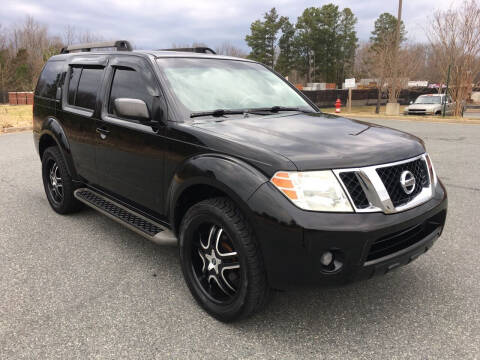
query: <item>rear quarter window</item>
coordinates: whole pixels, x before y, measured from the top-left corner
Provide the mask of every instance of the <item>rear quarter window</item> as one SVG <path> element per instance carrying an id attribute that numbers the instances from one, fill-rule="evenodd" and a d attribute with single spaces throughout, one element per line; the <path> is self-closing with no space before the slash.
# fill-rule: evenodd
<path id="1" fill-rule="evenodd" d="M 69 79 L 67 99 L 68 104 L 87 109 L 94 110 L 95 106 L 97 93 L 102 80 L 104 68 L 102 67 L 71 67 L 69 74 Z"/>
<path id="2" fill-rule="evenodd" d="M 48 98 L 54 99 L 56 96 L 57 87 L 61 80 L 64 67 L 64 61 L 49 61 L 45 65 L 39 78 L 35 92 L 35 95 Z"/>

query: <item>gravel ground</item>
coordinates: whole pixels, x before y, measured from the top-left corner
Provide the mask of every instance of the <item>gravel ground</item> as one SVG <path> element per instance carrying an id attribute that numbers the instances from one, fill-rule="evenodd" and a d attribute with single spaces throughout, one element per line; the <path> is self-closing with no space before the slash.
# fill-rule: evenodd
<path id="1" fill-rule="evenodd" d="M 32 358 L 39 359 L 93 358 L 198 358 L 359 359 L 480 359 L 480 239 L 478 227 L 480 216 L 480 126 L 402 121 L 383 121 L 387 125 L 416 134 L 425 140 L 440 176 L 449 190 L 449 212 L 445 232 L 432 249 L 413 263 L 381 277 L 339 288 L 314 288 L 276 294 L 265 311 L 243 322 L 225 325 L 207 316 L 194 302 L 182 278 L 176 249 L 157 246 L 92 210 L 69 216 L 56 215 L 49 207 L 42 188 L 39 160 L 34 150 L 31 133 L 0 135 L 0 359 Z"/>

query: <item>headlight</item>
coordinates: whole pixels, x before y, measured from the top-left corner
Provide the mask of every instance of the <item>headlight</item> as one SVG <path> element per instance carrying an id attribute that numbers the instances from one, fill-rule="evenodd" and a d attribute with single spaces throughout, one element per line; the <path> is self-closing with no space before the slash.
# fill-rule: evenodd
<path id="1" fill-rule="evenodd" d="M 434 187 L 437 185 L 438 179 L 434 168 L 433 163 L 429 155 L 430 154 L 426 154 L 426 159 L 428 167 L 428 169 L 433 188 Z"/>
<path id="2" fill-rule="evenodd" d="M 271 179 L 272 184 L 278 189 L 291 201 L 300 208 L 306 210 L 336 212 L 353 212 L 353 209 L 344 191 L 332 171 L 328 170 L 326 171 L 292 172 L 282 171 L 277 172 Z"/>

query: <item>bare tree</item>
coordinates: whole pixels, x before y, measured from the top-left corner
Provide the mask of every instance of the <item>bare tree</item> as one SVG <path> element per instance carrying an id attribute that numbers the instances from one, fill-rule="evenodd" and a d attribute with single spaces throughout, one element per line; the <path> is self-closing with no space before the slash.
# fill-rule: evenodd
<path id="1" fill-rule="evenodd" d="M 96 42 L 104 40 L 103 36 L 93 33 L 89 30 L 84 30 L 86 31 L 81 32 L 80 31 L 76 37 L 76 42 L 81 43 L 87 43 Z"/>
<path id="2" fill-rule="evenodd" d="M 104 40 L 103 36 L 90 32 L 92 31 L 86 30 L 82 31 L 71 25 L 66 25 L 61 37 L 61 41 L 63 42 L 64 46 L 67 46 L 76 43 L 81 43 L 96 42 Z"/>
<path id="3" fill-rule="evenodd" d="M 66 25 L 68 26 L 65 26 L 62 36 L 62 40 L 64 45 L 67 46 L 72 44 L 76 42 L 77 36 L 77 31 L 75 27 L 71 25 Z"/>
<path id="4" fill-rule="evenodd" d="M 411 74 L 417 73 L 424 63 L 426 54 L 424 50 L 424 46 L 417 44 L 404 44 L 397 50 L 396 57 L 396 76 L 395 80 L 392 71 L 394 53 L 391 47 L 393 42 L 386 40 L 375 44 L 371 42 L 367 43 L 362 43 L 357 50 L 355 60 L 355 68 L 354 72 L 355 76 L 360 78 L 364 77 L 374 79 L 378 92 L 376 108 L 376 113 L 379 113 L 381 99 L 382 93 L 388 91 L 389 95 L 397 99 L 401 90 L 406 87 Z M 395 86 L 391 85 L 395 82 Z M 390 35 L 395 37 L 395 34 Z"/>
<path id="5" fill-rule="evenodd" d="M 9 51 L 6 31 L 2 28 L 0 23 L 0 93 L 2 96 L 1 102 L 7 102 L 7 85 L 11 80 L 11 57 Z"/>
<path id="6" fill-rule="evenodd" d="M 248 54 L 240 48 L 237 47 L 227 41 L 226 41 L 221 44 L 221 45 L 216 47 L 215 50 L 217 54 L 222 55 L 237 57 L 245 58 Z"/>
<path id="7" fill-rule="evenodd" d="M 205 43 L 201 42 L 192 42 L 191 44 L 187 43 L 172 43 L 171 48 L 171 49 L 186 48 L 204 47 L 208 47 Z"/>
<path id="8" fill-rule="evenodd" d="M 408 79 L 416 79 L 417 74 L 421 74 L 419 72 L 420 69 L 424 69 L 426 61 L 426 56 L 425 47 L 421 44 L 405 44 L 398 50 L 397 57 L 397 87 L 399 92 L 408 86 Z"/>
<path id="9" fill-rule="evenodd" d="M 460 7 L 455 9 L 451 8 L 446 11 L 437 11 L 434 15 L 427 35 L 429 39 L 432 52 L 435 56 L 437 69 L 441 72 L 443 80 L 446 83 L 448 67 L 451 69 L 450 76 L 451 91 L 449 91 L 452 98 L 456 103 L 455 115 L 461 115 L 463 105 L 469 95 L 474 78 L 480 69 L 480 64 L 479 60 L 480 52 L 480 8 L 477 1 L 473 0 L 465 0 Z"/>
<path id="10" fill-rule="evenodd" d="M 360 44 L 356 54 L 355 72 L 356 76 L 370 78 L 374 79 L 378 93 L 375 113 L 379 113 L 380 105 L 382 94 L 387 88 L 388 83 L 387 82 L 388 78 L 391 77 L 391 68 L 392 49 L 391 51 L 392 42 L 387 40 L 373 44 L 372 42 Z"/>
<path id="11" fill-rule="evenodd" d="M 33 17 L 27 16 L 23 22 L 12 29 L 9 47 L 13 57 L 18 57 L 21 53 L 21 57 L 15 60 L 21 61 L 22 69 L 26 72 L 25 79 L 29 81 L 21 84 L 20 88 L 30 89 L 34 88 L 38 77 L 45 62 L 51 55 L 59 51 L 61 44 L 59 37 L 52 37 L 48 35 L 47 26 L 35 21 Z"/>

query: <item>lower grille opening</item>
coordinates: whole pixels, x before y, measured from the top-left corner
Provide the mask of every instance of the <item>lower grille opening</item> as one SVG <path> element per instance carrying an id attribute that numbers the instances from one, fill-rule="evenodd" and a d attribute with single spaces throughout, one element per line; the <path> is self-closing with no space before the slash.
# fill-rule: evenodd
<path id="1" fill-rule="evenodd" d="M 445 212 L 442 212 L 422 223 L 386 236 L 379 238 L 373 243 L 367 256 L 366 261 L 376 260 L 394 253 L 409 247 L 422 240 L 436 230 L 441 223 L 443 223 L 440 218 L 446 216 Z"/>

